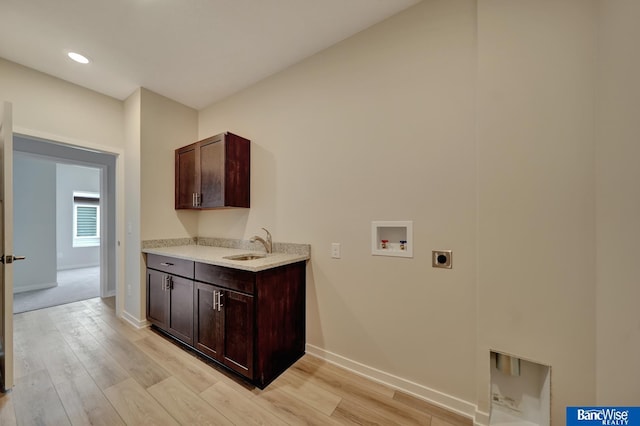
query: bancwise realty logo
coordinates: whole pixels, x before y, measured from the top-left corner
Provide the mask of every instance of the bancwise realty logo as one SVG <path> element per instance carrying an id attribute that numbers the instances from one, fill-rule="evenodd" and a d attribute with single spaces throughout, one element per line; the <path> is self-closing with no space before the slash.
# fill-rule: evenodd
<path id="1" fill-rule="evenodd" d="M 586 426 L 590 425 L 607 426 L 640 426 L 640 407 L 566 407 L 566 422 L 567 426 Z"/>

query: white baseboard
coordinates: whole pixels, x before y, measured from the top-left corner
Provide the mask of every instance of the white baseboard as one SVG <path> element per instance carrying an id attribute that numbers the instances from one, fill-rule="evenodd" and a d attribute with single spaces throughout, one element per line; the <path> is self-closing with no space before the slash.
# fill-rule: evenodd
<path id="1" fill-rule="evenodd" d="M 124 309 L 121 313 L 121 318 L 123 319 L 129 323 L 133 326 L 138 329 L 147 328 L 150 324 L 150 322 L 145 319 L 144 320 L 140 320 L 136 318 L 125 310 Z"/>
<path id="2" fill-rule="evenodd" d="M 61 267 L 56 268 L 58 271 L 67 270 L 78 269 L 82 269 L 96 267 L 100 266 L 100 263 L 91 263 L 87 264 L 68 265 Z"/>
<path id="3" fill-rule="evenodd" d="M 38 283 L 29 285 L 21 286 L 15 286 L 14 284 L 14 294 L 30 291 L 51 288 L 58 286 L 57 282 L 52 282 L 54 283 Z"/>
<path id="4" fill-rule="evenodd" d="M 112 297 L 116 295 L 116 290 L 110 290 L 112 291 L 108 291 L 105 293 L 106 294 L 99 296 L 103 298 Z"/>
<path id="5" fill-rule="evenodd" d="M 416 383 L 411 381 L 374 368 L 331 352 L 310 344 L 306 344 L 306 353 L 346 369 L 361 376 L 424 400 L 447 410 L 468 418 L 474 419 L 476 412 L 476 405 L 458 398 Z"/>
<path id="6" fill-rule="evenodd" d="M 474 421 L 474 425 L 479 426 L 488 426 L 490 421 L 490 413 L 483 412 L 476 410 L 475 413 Z"/>

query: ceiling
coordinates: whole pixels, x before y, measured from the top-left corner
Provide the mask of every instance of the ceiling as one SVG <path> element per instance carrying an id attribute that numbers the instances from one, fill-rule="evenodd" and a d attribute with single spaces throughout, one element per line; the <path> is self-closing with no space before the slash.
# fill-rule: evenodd
<path id="1" fill-rule="evenodd" d="M 194 108 L 200 109 L 328 47 L 420 1 L 413 0 L 56 0 L 0 0 L 0 57 L 60 78 L 121 100 L 126 99 L 137 87 L 143 87 Z M 88 65 L 76 64 L 65 55 L 70 51 L 81 53 L 92 60 Z"/>

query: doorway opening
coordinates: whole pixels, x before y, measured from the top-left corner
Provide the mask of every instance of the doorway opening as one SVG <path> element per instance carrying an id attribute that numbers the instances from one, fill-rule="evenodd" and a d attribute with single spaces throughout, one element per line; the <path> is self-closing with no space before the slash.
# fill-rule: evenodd
<path id="1" fill-rule="evenodd" d="M 26 261 L 14 267 L 14 314 L 96 297 L 110 297 L 116 295 L 115 183 L 115 155 L 70 146 L 28 136 L 14 135 L 14 248 L 27 256 Z"/>

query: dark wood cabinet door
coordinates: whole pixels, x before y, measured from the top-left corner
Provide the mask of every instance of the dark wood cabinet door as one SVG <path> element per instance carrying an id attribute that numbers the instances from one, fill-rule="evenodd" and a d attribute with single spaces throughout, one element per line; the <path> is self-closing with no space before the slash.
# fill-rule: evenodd
<path id="1" fill-rule="evenodd" d="M 169 304 L 168 327 L 168 332 L 188 344 L 193 344 L 193 324 L 194 316 L 193 312 L 194 290 L 194 281 L 185 278 L 174 276 L 170 276 Z"/>
<path id="2" fill-rule="evenodd" d="M 223 292 L 221 303 L 224 316 L 223 322 L 224 332 L 224 356 L 222 361 L 226 366 L 247 377 L 253 380 L 254 328 L 254 298 L 252 296 L 228 290 Z"/>
<path id="3" fill-rule="evenodd" d="M 196 208 L 194 204 L 195 199 L 194 194 L 199 193 L 200 189 L 199 174 L 197 168 L 197 144 L 192 144 L 176 150 L 175 158 L 175 209 Z"/>
<path id="4" fill-rule="evenodd" d="M 150 322 L 162 329 L 167 330 L 168 293 L 165 289 L 165 281 L 167 275 L 159 271 L 147 269 L 147 317 Z"/>
<path id="5" fill-rule="evenodd" d="M 199 158 L 200 164 L 200 180 L 201 202 L 200 207 L 205 208 L 212 208 L 225 206 L 224 192 L 225 184 L 224 168 L 225 148 L 224 138 L 213 138 L 200 142 L 200 154 Z"/>
<path id="6" fill-rule="evenodd" d="M 221 321 L 223 318 L 219 311 L 214 309 L 216 293 L 221 290 L 209 284 L 199 283 L 195 283 L 195 287 L 193 304 L 195 311 L 194 319 L 195 323 L 194 332 L 194 345 L 196 349 L 213 358 L 218 360 L 222 360 L 222 326 Z"/>

